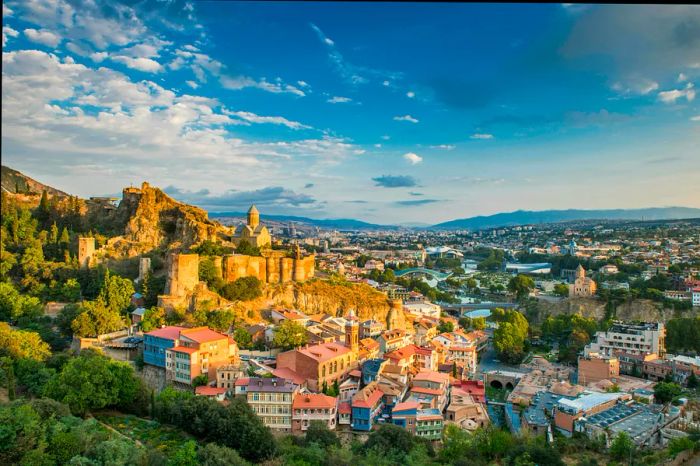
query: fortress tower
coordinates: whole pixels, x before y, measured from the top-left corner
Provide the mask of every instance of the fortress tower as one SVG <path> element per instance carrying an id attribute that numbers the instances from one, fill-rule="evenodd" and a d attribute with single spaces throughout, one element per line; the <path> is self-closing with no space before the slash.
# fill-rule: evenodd
<path id="1" fill-rule="evenodd" d="M 79 237 L 78 242 L 78 260 L 81 268 L 88 268 L 91 264 L 95 251 L 95 238 L 91 237 Z"/>
<path id="2" fill-rule="evenodd" d="M 393 330 L 400 329 L 405 330 L 405 318 L 403 312 L 403 303 L 401 299 L 394 299 L 390 301 L 390 308 L 386 320 L 386 324 L 387 330 Z"/>

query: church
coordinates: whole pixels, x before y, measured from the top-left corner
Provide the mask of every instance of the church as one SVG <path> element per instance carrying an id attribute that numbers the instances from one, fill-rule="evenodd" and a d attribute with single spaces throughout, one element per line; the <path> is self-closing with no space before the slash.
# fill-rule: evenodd
<path id="1" fill-rule="evenodd" d="M 269 247 L 271 244 L 271 237 L 266 226 L 260 224 L 260 215 L 255 205 L 252 205 L 247 213 L 247 223 L 237 228 L 232 237 L 232 242 L 238 245 L 241 241 L 245 240 L 252 245 L 260 248 L 265 247 Z"/>
<path id="2" fill-rule="evenodd" d="M 573 284 L 569 286 L 569 297 L 590 297 L 595 295 L 597 288 L 596 282 L 592 279 L 586 276 L 586 270 L 579 264 L 575 273 L 575 280 Z"/>

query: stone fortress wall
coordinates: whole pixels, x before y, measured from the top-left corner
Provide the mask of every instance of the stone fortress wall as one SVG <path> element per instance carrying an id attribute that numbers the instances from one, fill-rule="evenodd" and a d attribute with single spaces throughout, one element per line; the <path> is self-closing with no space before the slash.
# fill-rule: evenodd
<path id="1" fill-rule="evenodd" d="M 215 271 L 228 283 L 244 277 L 254 277 L 266 284 L 286 283 L 293 281 L 304 281 L 314 277 L 315 269 L 315 258 L 314 254 L 302 257 L 298 250 L 295 258 L 288 257 L 284 251 L 264 250 L 261 256 L 253 256 L 234 254 L 214 257 Z M 194 302 L 193 298 L 196 292 L 203 292 L 205 287 L 199 280 L 199 254 L 171 254 L 168 260 L 168 271 L 164 295 L 158 297 L 158 306 L 168 309 L 179 307 L 191 308 Z"/>

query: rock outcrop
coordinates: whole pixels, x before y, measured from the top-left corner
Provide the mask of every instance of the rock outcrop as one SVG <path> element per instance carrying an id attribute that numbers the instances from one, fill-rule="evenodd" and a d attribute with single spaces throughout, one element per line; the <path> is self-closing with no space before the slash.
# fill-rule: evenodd
<path id="1" fill-rule="evenodd" d="M 599 321 L 605 318 L 606 310 L 606 302 L 593 298 L 570 298 L 555 302 L 539 301 L 539 319 L 543 320 L 547 315 L 572 314 L 577 313 L 587 318 L 593 318 Z M 660 321 L 665 322 L 674 317 L 682 316 L 689 311 L 683 312 L 665 308 L 659 303 L 645 299 L 633 299 L 620 304 L 616 309 L 615 318 L 627 321 Z"/>

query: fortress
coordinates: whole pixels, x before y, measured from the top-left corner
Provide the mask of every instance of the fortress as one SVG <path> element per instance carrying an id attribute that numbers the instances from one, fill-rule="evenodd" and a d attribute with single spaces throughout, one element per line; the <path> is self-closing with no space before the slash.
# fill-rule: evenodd
<path id="1" fill-rule="evenodd" d="M 289 257 L 287 251 L 269 249 L 271 239 L 266 227 L 259 224 L 259 213 L 253 205 L 248 213 L 248 224 L 243 226 L 238 234 L 234 233 L 231 241 L 237 244 L 242 239 L 262 248 L 260 256 L 254 256 L 238 254 L 231 254 L 220 256 L 213 256 L 215 271 L 226 283 L 233 282 L 242 277 L 254 277 L 266 284 L 281 284 L 294 281 L 299 282 L 313 278 L 315 271 L 315 255 L 302 256 L 301 250 L 297 244 L 293 257 Z M 199 282 L 199 254 L 174 253 L 168 257 L 168 272 L 164 295 L 159 296 L 158 306 L 167 309 L 181 307 L 194 308 L 196 299 L 204 296 L 219 303 L 221 299 L 218 295 L 206 289 L 206 285 Z"/>

